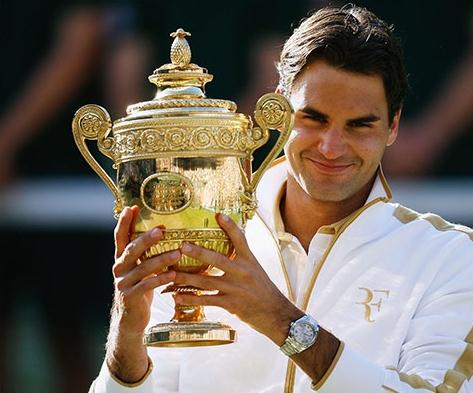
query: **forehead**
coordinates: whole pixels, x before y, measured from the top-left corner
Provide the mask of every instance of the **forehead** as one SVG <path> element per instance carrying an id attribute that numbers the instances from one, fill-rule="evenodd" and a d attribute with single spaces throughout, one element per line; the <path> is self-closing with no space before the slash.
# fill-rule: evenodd
<path id="1" fill-rule="evenodd" d="M 308 106 L 330 115 L 340 114 L 351 116 L 369 113 L 387 117 L 388 106 L 382 77 L 378 75 L 369 75 L 347 71 L 332 66 L 322 60 L 316 60 L 307 65 L 295 80 L 291 94 L 291 103 L 296 111 Z"/>

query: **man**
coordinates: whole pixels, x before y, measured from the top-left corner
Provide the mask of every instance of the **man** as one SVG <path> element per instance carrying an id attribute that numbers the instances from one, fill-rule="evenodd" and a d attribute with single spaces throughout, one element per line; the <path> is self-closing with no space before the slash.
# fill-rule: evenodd
<path id="1" fill-rule="evenodd" d="M 296 114 L 294 130 L 285 148 L 286 160 L 280 160 L 265 175 L 257 191 L 259 205 L 257 217 L 248 223 L 246 237 L 225 215 L 218 215 L 218 222 L 235 244 L 236 256 L 233 262 L 221 255 L 189 244 L 136 265 L 145 250 L 161 239 L 163 229 L 157 228 L 130 242 L 129 235 L 137 208 L 125 208 L 116 227 L 115 299 L 106 358 L 99 376 L 90 389 L 94 392 L 310 392 L 371 392 L 470 391 L 467 385 L 473 371 L 473 263 L 473 234 L 469 229 L 449 224 L 436 216 L 419 214 L 389 201 L 392 196 L 379 167 L 385 148 L 395 142 L 406 83 L 399 44 L 386 24 L 367 10 L 355 7 L 324 8 L 305 20 L 287 41 L 281 54 L 279 91 L 289 97 Z M 239 332 L 239 341 L 226 347 L 146 350 L 142 343 L 143 332 L 150 321 L 165 319 L 173 309 L 168 299 L 152 290 L 171 281 L 219 291 L 217 295 L 197 296 L 179 294 L 176 303 L 208 305 L 208 318 L 229 322 Z M 176 263 L 183 253 L 207 262 L 223 270 L 221 277 L 208 277 L 162 270 Z"/>

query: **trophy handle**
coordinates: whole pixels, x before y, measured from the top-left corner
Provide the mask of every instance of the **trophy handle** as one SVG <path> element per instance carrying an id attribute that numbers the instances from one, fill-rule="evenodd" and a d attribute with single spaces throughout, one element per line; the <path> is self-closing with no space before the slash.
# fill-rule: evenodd
<path id="1" fill-rule="evenodd" d="M 97 144 L 100 152 L 113 160 L 114 157 L 112 149 L 114 144 L 114 137 L 108 137 L 112 127 L 111 119 L 109 113 L 101 106 L 91 104 L 83 106 L 75 113 L 72 124 L 72 130 L 75 142 L 79 150 L 87 162 L 109 188 L 115 197 L 116 200 L 114 209 L 115 217 L 117 217 L 123 208 L 117 187 L 113 181 L 92 155 L 89 150 L 85 141 L 86 139 L 93 140 L 97 140 Z"/>
<path id="2" fill-rule="evenodd" d="M 256 207 L 256 201 L 254 195 L 255 190 L 263 174 L 283 148 L 288 139 L 293 127 L 294 119 L 294 112 L 292 107 L 288 100 L 282 95 L 275 93 L 269 93 L 262 96 L 257 102 L 255 112 L 255 120 L 259 127 L 254 127 L 251 131 L 251 138 L 253 143 L 249 149 L 248 153 L 250 158 L 255 150 L 263 145 L 269 140 L 269 129 L 278 130 L 280 134 L 275 144 L 258 169 L 252 176 L 248 176 L 248 168 L 243 168 L 243 163 L 241 166 L 244 190 L 242 197 L 243 210 L 247 218 L 251 218 Z"/>

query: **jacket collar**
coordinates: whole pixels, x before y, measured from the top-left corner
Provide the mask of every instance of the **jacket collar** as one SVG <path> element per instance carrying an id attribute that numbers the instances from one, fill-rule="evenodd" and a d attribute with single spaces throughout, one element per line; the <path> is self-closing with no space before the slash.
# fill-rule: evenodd
<path id="1" fill-rule="evenodd" d="M 256 192 L 258 203 L 258 213 L 274 233 L 280 233 L 284 232 L 284 228 L 279 208 L 281 199 L 285 192 L 285 186 L 287 178 L 287 163 L 284 156 L 275 161 L 271 167 L 266 171 L 261 180 Z M 380 165 L 377 172 L 376 178 L 369 195 L 363 207 L 338 222 L 332 224 L 321 228 L 321 230 L 331 233 L 336 233 L 344 223 L 354 215 L 359 215 L 359 210 L 364 209 L 369 205 L 376 203 L 376 201 L 389 201 L 392 197 L 392 192 L 388 184 Z"/>

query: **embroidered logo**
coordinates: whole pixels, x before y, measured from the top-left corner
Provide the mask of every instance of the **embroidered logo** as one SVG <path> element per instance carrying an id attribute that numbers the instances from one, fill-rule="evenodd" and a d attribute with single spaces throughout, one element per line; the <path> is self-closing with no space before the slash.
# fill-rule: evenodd
<path id="1" fill-rule="evenodd" d="M 375 322 L 376 318 L 380 311 L 383 304 L 383 300 L 385 300 L 389 298 L 390 291 L 388 290 L 371 289 L 363 287 L 357 288 L 364 291 L 366 295 L 365 301 L 355 303 L 364 306 L 364 316 L 366 321 L 371 322 Z"/>

